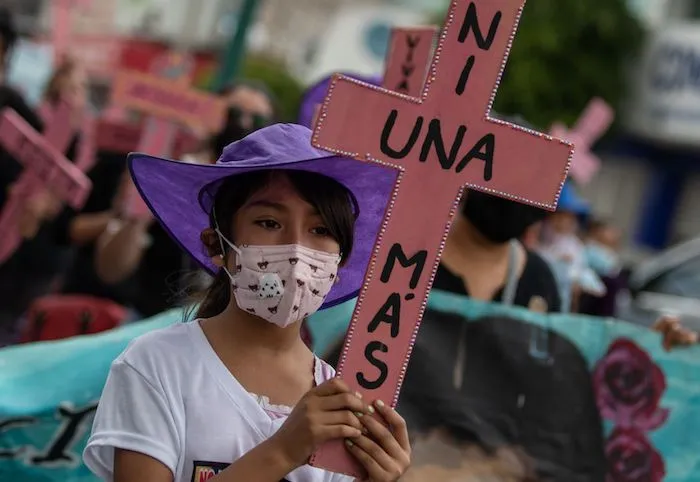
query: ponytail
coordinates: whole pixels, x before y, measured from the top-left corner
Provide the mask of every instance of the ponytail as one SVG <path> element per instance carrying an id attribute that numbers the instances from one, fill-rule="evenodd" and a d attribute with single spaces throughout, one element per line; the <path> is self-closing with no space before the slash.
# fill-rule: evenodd
<path id="1" fill-rule="evenodd" d="M 185 320 L 189 320 L 193 311 L 195 319 L 208 318 L 215 316 L 223 312 L 227 307 L 230 301 L 231 286 L 228 276 L 224 270 L 220 270 L 216 275 L 208 289 L 201 296 L 197 296 L 193 299 L 189 299 L 195 306 L 191 309 L 186 311 L 185 316 Z"/>

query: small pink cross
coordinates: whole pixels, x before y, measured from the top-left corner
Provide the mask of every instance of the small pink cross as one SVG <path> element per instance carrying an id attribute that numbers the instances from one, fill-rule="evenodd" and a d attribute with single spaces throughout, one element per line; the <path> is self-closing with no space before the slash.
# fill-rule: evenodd
<path id="1" fill-rule="evenodd" d="M 565 139 L 574 144 L 575 150 L 569 174 L 580 184 L 585 185 L 591 180 L 600 167 L 600 160 L 590 149 L 595 142 L 605 133 L 612 123 L 614 118 L 614 111 L 606 102 L 599 98 L 594 98 L 590 102 L 571 131 L 561 123 L 555 123 L 551 128 L 551 135 Z"/>
<path id="2" fill-rule="evenodd" d="M 16 159 L 23 163 L 25 168 L 17 181 L 12 187 L 11 192 L 0 216 L 0 263 L 5 262 L 20 245 L 23 239 L 20 229 L 20 223 L 27 200 L 43 190 L 49 190 L 62 202 L 66 202 L 76 209 L 82 208 L 91 188 L 91 182 L 78 167 L 65 158 L 64 153 L 68 147 L 74 132 L 70 126 L 71 105 L 60 102 L 52 116 L 53 122 L 48 123 L 44 137 L 36 131 L 12 109 L 5 109 L 0 117 L 0 144 Z"/>
<path id="3" fill-rule="evenodd" d="M 74 8 L 82 9 L 86 8 L 92 0 L 50 0 L 53 2 L 52 17 L 52 31 L 51 35 L 54 52 L 54 58 L 57 65 L 64 54 L 68 51 L 72 29 L 71 16 L 75 13 Z"/>
<path id="4" fill-rule="evenodd" d="M 433 41 L 438 30 L 436 27 L 418 27 L 412 28 L 398 27 L 393 29 L 388 52 L 382 86 L 387 89 L 414 97 L 419 97 L 423 89 L 433 47 Z"/>

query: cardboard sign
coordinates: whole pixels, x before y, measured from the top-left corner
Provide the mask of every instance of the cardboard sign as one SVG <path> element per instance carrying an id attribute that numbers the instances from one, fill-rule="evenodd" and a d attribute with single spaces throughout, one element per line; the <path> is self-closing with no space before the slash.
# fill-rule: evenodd
<path id="1" fill-rule="evenodd" d="M 608 130 L 614 119 L 614 111 L 605 101 L 599 98 L 594 98 L 590 102 L 572 130 L 568 130 L 566 126 L 560 123 L 555 123 L 551 129 L 551 135 L 563 138 L 574 144 L 576 148 L 576 152 L 572 160 L 570 175 L 579 183 L 585 185 L 591 180 L 600 167 L 600 161 L 590 149 L 597 140 Z"/>
<path id="2" fill-rule="evenodd" d="M 45 137 L 35 131 L 21 116 L 11 109 L 5 109 L 0 118 L 0 143 L 10 155 L 24 164 L 25 168 L 18 181 L 14 184 L 9 197 L 0 216 L 0 232 L 4 234 L 0 239 L 0 263 L 7 260 L 23 241 L 19 228 L 19 218 L 22 214 L 28 198 L 34 195 L 38 190 L 47 188 L 62 201 L 77 209 L 81 208 L 86 200 L 91 188 L 91 181 L 61 153 L 65 151 L 69 141 L 61 138 L 66 132 L 56 121 L 49 126 Z"/>
<path id="3" fill-rule="evenodd" d="M 438 29 L 434 27 L 419 27 L 415 28 L 393 28 L 382 87 L 417 98 L 422 92 L 429 64 L 429 60 L 432 53 L 433 41 Z"/>
<path id="4" fill-rule="evenodd" d="M 488 117 L 523 6 L 523 0 L 452 0 L 422 97 L 413 98 L 338 75 L 334 77 L 315 126 L 312 141 L 316 147 L 368 162 L 375 162 L 398 169 L 400 173 L 358 300 L 339 365 L 339 373 L 352 389 L 363 393 L 366 400 L 380 399 L 395 407 L 405 370 L 447 235 L 465 186 L 554 211 L 574 151 L 571 144 L 531 130 Z M 340 441 L 321 447 L 311 460 L 312 465 L 362 478 L 362 470 Z"/>
<path id="5" fill-rule="evenodd" d="M 227 108 L 225 100 L 220 97 L 192 90 L 178 82 L 155 77 L 151 75 L 138 72 L 124 72 L 118 74 L 113 85 L 113 91 L 112 95 L 113 103 L 139 111 L 147 112 L 154 116 L 191 126 L 196 128 L 204 124 L 208 130 L 213 131 L 220 129 L 224 122 Z"/>

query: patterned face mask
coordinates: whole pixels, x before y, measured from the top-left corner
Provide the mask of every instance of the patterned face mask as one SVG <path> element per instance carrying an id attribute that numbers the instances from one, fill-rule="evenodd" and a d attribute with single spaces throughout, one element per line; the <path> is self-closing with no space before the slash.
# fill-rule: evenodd
<path id="1" fill-rule="evenodd" d="M 236 253 L 236 265 L 233 273 L 225 269 L 231 281 L 235 298 L 239 308 L 283 328 L 305 318 L 319 309 L 336 280 L 341 255 L 310 249 L 300 245 L 236 246 L 216 230 L 223 250 L 223 241 Z"/>

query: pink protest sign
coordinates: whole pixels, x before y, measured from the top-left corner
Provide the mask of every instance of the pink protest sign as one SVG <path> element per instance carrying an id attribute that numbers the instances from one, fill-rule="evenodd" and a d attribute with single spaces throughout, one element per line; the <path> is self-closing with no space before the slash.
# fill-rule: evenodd
<path id="1" fill-rule="evenodd" d="M 0 239 L 0 263 L 5 262 L 21 244 L 22 236 L 19 227 L 19 222 L 28 198 L 32 196 L 39 190 L 47 188 L 61 201 L 65 202 L 78 209 L 84 204 L 91 187 L 89 179 L 62 154 L 70 140 L 70 135 L 65 139 L 66 132 L 60 122 L 55 122 L 49 126 L 45 137 L 38 133 L 12 109 L 5 109 L 0 118 L 0 143 L 10 155 L 24 164 L 25 168 L 19 179 L 13 187 L 0 217 L 0 232 L 4 234 Z"/>
<path id="2" fill-rule="evenodd" d="M 152 115 L 147 118 L 137 147 L 138 151 L 161 157 L 171 157 L 180 128 L 176 119 L 164 117 L 159 109 L 139 109 Z M 154 75 L 166 79 L 176 85 L 186 87 L 190 83 L 194 65 L 193 60 L 188 56 L 178 52 L 170 52 L 155 61 L 152 69 Z M 126 199 L 126 210 L 132 216 L 138 218 L 151 217 L 151 212 L 134 187 L 130 185 Z"/>
<path id="3" fill-rule="evenodd" d="M 497 88 L 523 7 L 523 0 L 452 0 L 421 98 L 414 98 L 342 76 L 335 76 L 320 112 L 312 138 L 313 146 L 364 161 L 379 163 L 401 171 L 355 309 L 339 365 L 339 373 L 352 389 L 361 392 L 366 400 L 381 399 L 395 407 L 410 354 L 447 235 L 465 186 L 554 211 L 574 149 L 569 143 L 489 116 Z M 312 465 L 362 478 L 362 470 L 347 452 L 342 441 L 322 446 L 310 461 Z"/>
<path id="4" fill-rule="evenodd" d="M 560 123 L 555 123 L 551 129 L 551 134 L 565 139 L 574 144 L 576 148 L 570 171 L 571 176 L 579 183 L 584 185 L 590 182 L 600 166 L 600 161 L 591 150 L 594 143 L 607 131 L 614 119 L 614 111 L 605 101 L 599 98 L 594 98 L 590 102 L 573 128 L 569 131 L 566 126 Z"/>
<path id="5" fill-rule="evenodd" d="M 433 27 L 417 27 L 415 28 L 393 28 L 382 86 L 389 90 L 415 97 L 421 96 L 437 29 Z"/>
<path id="6" fill-rule="evenodd" d="M 98 150 L 129 153 L 136 150 L 141 136 L 142 127 L 138 124 L 124 120 L 102 118 L 97 121 L 95 129 L 95 141 Z"/>
<path id="7" fill-rule="evenodd" d="M 207 129 L 213 132 L 219 129 L 223 125 L 227 108 L 225 100 L 220 97 L 192 90 L 178 82 L 161 78 L 138 72 L 124 72 L 118 74 L 113 86 L 112 99 L 115 104 L 151 114 L 151 115 L 197 128 L 204 124 Z"/>
<path id="8" fill-rule="evenodd" d="M 55 61 L 58 63 L 60 59 L 66 52 L 70 42 L 71 30 L 72 30 L 71 17 L 76 7 L 83 8 L 87 6 L 91 0 L 50 0 L 53 2 L 52 17 L 52 42 L 54 50 Z"/>

